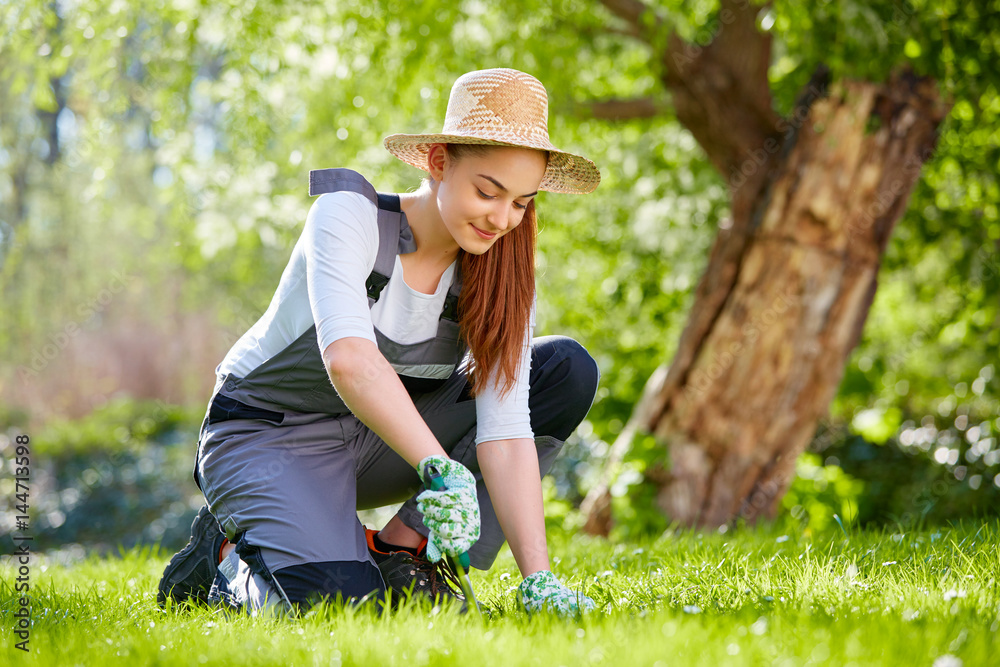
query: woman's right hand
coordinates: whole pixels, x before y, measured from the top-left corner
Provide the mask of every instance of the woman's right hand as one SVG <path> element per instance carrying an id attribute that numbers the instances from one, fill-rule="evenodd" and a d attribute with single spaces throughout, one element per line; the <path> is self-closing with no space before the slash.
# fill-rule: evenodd
<path id="1" fill-rule="evenodd" d="M 440 475 L 444 486 L 442 490 L 426 490 L 417 497 L 417 505 L 423 516 L 424 524 L 430 529 L 427 546 L 427 556 L 430 561 L 437 562 L 445 555 L 456 557 L 465 552 L 480 538 L 480 513 L 475 479 L 469 469 L 457 461 L 440 455 L 431 455 L 421 460 L 416 468 L 421 480 L 428 480 L 428 468 L 433 466 Z"/>

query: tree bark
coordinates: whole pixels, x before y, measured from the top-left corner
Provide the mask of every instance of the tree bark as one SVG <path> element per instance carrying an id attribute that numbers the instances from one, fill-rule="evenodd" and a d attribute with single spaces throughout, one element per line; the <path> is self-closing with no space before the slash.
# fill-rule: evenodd
<path id="1" fill-rule="evenodd" d="M 769 115 L 770 95 L 762 91 L 770 42 L 752 37 L 749 10 L 724 25 L 708 48 L 687 51 L 674 37 L 664 61 L 682 64 L 667 68 L 663 81 L 674 96 L 678 118 L 689 128 L 728 182 L 733 197 L 732 220 L 721 226 L 672 364 L 652 377 L 636 410 L 612 449 L 605 475 L 583 502 L 587 532 L 606 535 L 611 526 L 610 485 L 636 431 L 652 432 L 665 446 L 665 465 L 647 472 L 647 480 L 659 486 L 658 507 L 671 518 L 685 525 L 709 527 L 773 516 L 793 477 L 796 457 L 805 449 L 840 382 L 848 356 L 858 341 L 877 286 L 877 272 L 889 237 L 936 142 L 937 129 L 947 112 L 933 82 L 902 72 L 884 83 L 841 81 L 829 88 L 825 71 L 818 71 L 789 119 Z M 742 107 L 747 121 L 736 125 Z M 731 56 L 742 47 L 741 59 Z"/>

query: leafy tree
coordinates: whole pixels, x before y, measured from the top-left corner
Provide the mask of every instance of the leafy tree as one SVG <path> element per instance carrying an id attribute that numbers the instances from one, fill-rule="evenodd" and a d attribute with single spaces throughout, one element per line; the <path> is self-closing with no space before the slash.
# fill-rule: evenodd
<path id="1" fill-rule="evenodd" d="M 144 324 L 144 335 L 184 336 L 188 316 L 206 314 L 230 345 L 265 309 L 305 216 L 307 170 L 332 166 L 355 167 L 384 191 L 412 188 L 420 176 L 380 148 L 385 133 L 438 130 L 452 81 L 470 68 L 509 66 L 537 74 L 549 89 L 554 143 L 593 157 L 604 173 L 600 190 L 584 199 L 544 195 L 540 201 L 539 332 L 567 332 L 587 343 L 603 368 L 603 383 L 586 440 L 599 455 L 615 437 L 608 482 L 637 429 L 655 432 L 664 455 L 648 477 L 660 502 L 676 519 L 711 524 L 757 514 L 754 493 L 767 514 L 776 508 L 796 458 L 832 399 L 832 415 L 891 433 L 927 412 L 995 414 L 996 381 L 985 363 L 998 348 L 998 287 L 997 16 L 996 3 L 825 2 L 808 5 L 779 1 L 764 8 L 742 2 L 598 2 L 579 0 L 450 3 L 356 2 L 255 3 L 82 0 L 71 4 L 27 0 L 0 17 L 0 262 L 4 319 L 0 334 L 10 361 L 0 374 L 0 394 L 11 405 L 28 395 L 52 396 L 38 388 L 43 380 L 80 395 L 115 391 L 64 372 L 74 355 L 62 354 L 34 369 L 33 358 L 71 324 L 112 341 L 113 310 Z M 91 308 L 114 268 L 133 278 L 108 309 Z M 197 378 L 196 398 L 211 384 L 210 366 L 180 357 L 185 375 Z M 865 164 L 884 171 L 880 182 L 836 191 L 840 178 L 859 180 Z M 870 203 L 884 202 L 872 225 L 857 224 Z M 766 282 L 751 281 L 753 266 L 767 268 Z M 891 170 L 899 171 L 904 188 L 892 189 Z M 781 317 L 761 327 L 769 308 Z M 725 349 L 743 343 L 730 363 Z M 857 117 L 836 125 L 851 108 Z"/>

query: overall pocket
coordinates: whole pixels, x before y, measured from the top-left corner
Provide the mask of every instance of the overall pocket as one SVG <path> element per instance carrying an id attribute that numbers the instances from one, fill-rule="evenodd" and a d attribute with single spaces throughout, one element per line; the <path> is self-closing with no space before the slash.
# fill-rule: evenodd
<path id="1" fill-rule="evenodd" d="M 234 419 L 260 419 L 279 424 L 284 421 L 284 413 L 251 406 L 231 397 L 221 394 L 217 394 L 211 404 L 207 421 L 207 425 Z"/>

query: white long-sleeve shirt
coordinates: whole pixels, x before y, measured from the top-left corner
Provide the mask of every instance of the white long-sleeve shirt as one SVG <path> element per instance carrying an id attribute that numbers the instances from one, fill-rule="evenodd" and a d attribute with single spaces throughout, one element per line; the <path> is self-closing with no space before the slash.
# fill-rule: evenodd
<path id="1" fill-rule="evenodd" d="M 315 200 L 267 311 L 232 347 L 216 371 L 244 377 L 315 325 L 320 354 L 334 341 L 347 337 L 361 337 L 376 343 L 374 328 L 391 340 L 401 344 L 415 343 L 435 337 L 443 305 L 456 268 L 455 262 L 445 270 L 433 295 L 419 292 L 406 285 L 398 254 L 390 280 L 373 307 L 369 308 L 365 283 L 375 264 L 378 245 L 377 207 L 362 194 L 343 191 L 323 194 Z M 533 305 L 521 352 L 517 379 L 512 390 L 501 399 L 494 377 L 476 397 L 477 431 L 476 443 L 501 439 L 532 438 L 528 405 L 530 346 L 535 321 Z"/>

